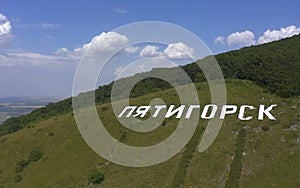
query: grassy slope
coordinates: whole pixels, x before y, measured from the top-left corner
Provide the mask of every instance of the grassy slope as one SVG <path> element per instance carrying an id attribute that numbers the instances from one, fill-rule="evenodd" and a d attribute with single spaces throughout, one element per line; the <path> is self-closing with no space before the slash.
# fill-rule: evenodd
<path id="1" fill-rule="evenodd" d="M 281 99 L 273 95 L 263 92 L 263 89 L 248 81 L 229 80 L 227 84 L 228 96 L 228 103 L 241 105 L 246 103 L 253 105 L 275 103 L 279 104 L 275 111 L 276 121 L 265 120 L 258 122 L 256 116 L 252 121 L 239 122 L 236 117 L 230 117 L 226 119 L 217 139 L 211 147 L 203 153 L 195 152 L 190 162 L 184 182 L 184 187 L 223 187 L 228 177 L 237 139 L 237 130 L 246 125 L 247 137 L 244 145 L 246 154 L 242 159 L 242 175 L 239 181 L 242 187 L 300 187 L 300 152 L 299 134 L 300 98 Z M 7 187 L 75 187 L 86 186 L 88 182 L 87 175 L 90 169 L 99 167 L 105 174 L 105 179 L 99 187 L 170 187 L 173 181 L 179 163 L 183 155 L 180 153 L 168 161 L 161 164 L 145 168 L 132 168 L 124 167 L 107 162 L 92 151 L 82 139 L 71 114 L 69 113 L 46 120 L 31 124 L 30 128 L 23 129 L 13 134 L 0 137 L 0 185 Z M 161 127 L 150 133 L 135 133 L 131 131 L 127 132 L 122 142 L 133 145 L 147 145 L 154 144 L 167 137 L 174 130 L 176 121 L 172 119 L 167 122 L 167 127 Z M 100 116 L 106 117 L 103 120 L 110 133 L 116 138 L 121 139 L 125 130 L 123 127 L 119 126 L 115 118 L 107 116 L 112 113 L 108 103 L 98 107 Z M 36 148 L 40 148 L 44 154 L 40 160 L 27 166 L 20 174 L 24 177 L 21 182 L 15 183 L 14 179 L 16 162 L 27 157 L 30 151 Z M 169 102 L 178 100 L 172 89 L 153 93 L 133 99 L 132 103 L 144 104 L 154 97 L 164 97 Z M 195 84 L 199 90 L 202 104 L 208 103 L 209 92 L 205 83 Z M 269 125 L 271 129 L 266 133 L 259 128 L 263 125 Z M 297 131 L 285 130 L 292 125 L 297 125 Z M 205 126 L 207 121 L 201 120 L 198 126 Z M 108 110 L 104 110 L 103 106 L 108 106 Z M 264 97 L 264 101 L 260 101 L 260 97 Z M 290 107 L 297 105 L 295 109 Z"/>
<path id="2" fill-rule="evenodd" d="M 232 117 L 226 120 L 223 127 L 215 142 L 208 150 L 203 153 L 196 153 L 188 170 L 188 175 L 184 186 L 207 187 L 224 187 L 230 170 L 230 165 L 234 158 L 235 144 L 237 140 L 237 135 L 240 128 L 245 127 L 247 134 L 244 148 L 245 155 L 242 159 L 242 175 L 240 181 L 240 187 L 300 187 L 299 179 L 300 175 L 300 141 L 299 143 L 300 133 L 299 129 L 300 121 L 300 98 L 281 99 L 273 95 L 264 92 L 257 86 L 249 82 L 234 82 L 227 84 L 229 92 L 229 99 L 228 103 L 238 104 L 240 105 L 245 103 L 252 104 L 267 104 L 272 103 L 279 104 L 274 113 L 278 120 L 274 121 L 267 120 L 261 121 L 254 120 L 241 122 Z M 260 129 L 264 125 L 270 126 L 270 131 L 265 132 Z M 297 125 L 296 131 L 286 129 L 293 125 Z M 258 100 L 264 96 L 264 101 Z"/>

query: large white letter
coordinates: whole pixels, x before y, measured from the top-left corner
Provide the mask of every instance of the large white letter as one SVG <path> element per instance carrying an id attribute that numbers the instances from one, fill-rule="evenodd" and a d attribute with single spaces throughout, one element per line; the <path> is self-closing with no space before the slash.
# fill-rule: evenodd
<path id="1" fill-rule="evenodd" d="M 228 115 L 229 114 L 234 114 L 237 110 L 237 106 L 233 105 L 223 105 L 220 116 L 220 119 L 224 119 L 226 114 Z M 231 110 L 228 110 L 229 109 Z"/>
<path id="2" fill-rule="evenodd" d="M 185 118 L 186 119 L 190 118 L 190 117 L 192 113 L 193 109 L 198 108 L 200 108 L 200 105 L 190 105 L 187 111 Z"/>
<path id="3" fill-rule="evenodd" d="M 170 105 L 170 106 L 165 116 L 165 118 L 169 118 L 170 117 L 176 113 L 177 113 L 177 114 L 176 118 L 180 118 L 182 114 L 185 107 L 185 105 L 182 105 L 174 110 L 172 109 L 176 106 L 173 105 Z"/>
<path id="4" fill-rule="evenodd" d="M 216 106 L 218 105 L 210 104 L 209 105 L 205 105 L 205 106 L 202 112 L 201 117 L 203 119 L 210 119 L 214 117 L 216 113 L 218 107 Z M 209 107 L 213 107 L 212 108 L 211 112 L 209 116 L 207 116 L 207 113 L 209 109 Z"/>
<path id="5" fill-rule="evenodd" d="M 128 108 L 130 110 L 126 116 L 126 117 L 130 117 L 137 106 L 128 106 L 124 108 L 122 112 L 118 115 L 118 118 L 122 117 L 123 115 L 127 110 Z"/>
<path id="6" fill-rule="evenodd" d="M 139 117 L 144 117 L 150 108 L 152 106 L 141 106 L 136 110 L 136 114 L 132 116 L 134 117 L 141 116 Z"/>
<path id="7" fill-rule="evenodd" d="M 269 108 L 264 109 L 265 107 L 265 105 L 260 105 L 259 108 L 258 120 L 263 120 L 264 114 L 270 119 L 272 120 L 276 120 L 275 118 L 270 112 L 273 108 L 274 107 L 278 106 L 276 105 L 278 104 L 274 104 L 268 107 Z"/>
<path id="8" fill-rule="evenodd" d="M 255 107 L 248 105 L 242 105 L 240 108 L 240 109 L 238 117 L 240 120 L 249 120 L 253 118 L 254 117 L 250 116 L 244 117 L 245 112 L 245 108 L 249 108 L 251 110 L 255 109 Z"/>
<path id="9" fill-rule="evenodd" d="M 156 109 L 152 117 L 156 118 L 161 110 L 161 109 L 166 108 L 166 105 L 155 105 L 154 109 L 155 108 Z"/>

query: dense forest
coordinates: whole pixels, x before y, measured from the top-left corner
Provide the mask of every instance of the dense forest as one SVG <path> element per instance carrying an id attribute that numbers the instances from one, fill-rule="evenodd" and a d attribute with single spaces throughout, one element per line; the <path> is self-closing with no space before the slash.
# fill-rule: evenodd
<path id="1" fill-rule="evenodd" d="M 231 78 L 243 79 L 252 81 L 267 90 L 281 97 L 292 97 L 300 94 L 300 35 L 266 44 L 248 47 L 216 55 L 215 57 L 220 65 L 224 76 L 226 79 Z M 0 135 L 9 134 L 17 131 L 21 129 L 31 122 L 49 118 L 59 114 L 70 112 L 72 109 L 72 99 L 70 98 L 56 103 L 51 103 L 44 107 L 33 111 L 32 113 L 18 117 L 10 118 L 0 126 Z M 137 84 L 131 92 L 131 97 L 137 97 L 150 92 L 171 87 L 168 83 L 156 78 L 148 78 Z M 134 79 L 139 76 L 147 76 L 147 74 L 162 74 L 167 75 L 176 82 L 176 80 L 180 77 L 176 67 L 172 68 L 156 68 L 146 73 L 142 73 L 125 79 Z M 200 69 L 196 63 L 192 63 L 181 67 L 189 76 L 193 82 L 201 82 L 206 80 Z M 99 87 L 96 91 L 96 96 L 95 101 L 100 104 L 105 103 L 110 101 L 110 95 L 113 83 Z M 206 61 L 208 57 L 197 62 Z M 179 81 L 178 79 L 178 84 L 186 84 Z"/>

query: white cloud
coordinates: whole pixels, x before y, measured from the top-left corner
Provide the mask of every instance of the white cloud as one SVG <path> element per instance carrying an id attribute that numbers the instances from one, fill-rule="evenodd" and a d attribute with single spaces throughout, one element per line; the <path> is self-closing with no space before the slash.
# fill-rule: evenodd
<path id="1" fill-rule="evenodd" d="M 113 32 L 102 32 L 101 34 L 96 36 L 92 39 L 90 43 L 86 44 L 83 45 L 81 49 L 76 49 L 74 50 L 78 51 L 82 50 L 85 51 L 88 49 L 97 51 L 97 53 L 102 52 L 100 53 L 111 52 L 116 51 L 116 50 L 124 47 L 128 44 L 129 40 L 125 35 L 120 35 L 119 33 Z"/>
<path id="2" fill-rule="evenodd" d="M 123 9 L 117 8 L 113 8 L 112 11 L 120 14 L 124 14 L 128 13 L 128 11 Z"/>
<path id="3" fill-rule="evenodd" d="M 11 30 L 11 25 L 10 21 L 6 18 L 6 16 L 1 13 L 0 14 L 0 38 L 2 35 L 6 35 L 10 34 Z"/>
<path id="4" fill-rule="evenodd" d="M 104 32 L 99 35 L 95 36 L 89 43 L 85 44 L 80 48 L 77 48 L 73 50 L 69 50 L 66 48 L 61 48 L 57 50 L 51 55 L 47 55 L 31 52 L 15 52 L 0 54 L 0 67 L 25 66 L 31 65 L 35 66 L 42 65 L 49 65 L 65 63 L 74 63 L 79 62 L 84 53 L 88 50 L 95 50 L 95 54 L 98 58 L 99 55 L 99 61 L 104 56 L 119 49 L 124 48 L 128 44 L 129 40 L 126 36 L 119 34 L 115 32 Z M 134 49 L 126 49 L 132 52 Z"/>
<path id="5" fill-rule="evenodd" d="M 65 56 L 51 55 L 46 55 L 37 53 L 29 52 L 9 52 L 11 53 L 0 54 L 0 67 L 4 67 L 29 66 L 27 65 L 33 66 L 48 65 L 61 63 L 70 62 L 68 63 L 75 61 L 69 57 Z"/>
<path id="6" fill-rule="evenodd" d="M 182 42 L 178 42 L 176 43 L 171 43 L 162 51 L 164 52 L 159 51 L 159 47 L 157 46 L 152 45 L 148 45 L 143 48 L 140 53 L 140 57 L 158 57 L 163 56 L 172 59 L 178 59 L 193 58 L 194 49 L 186 45 L 186 44 Z"/>
<path id="7" fill-rule="evenodd" d="M 259 37 L 257 43 L 260 44 L 266 43 L 282 39 L 284 38 L 291 37 L 300 33 L 300 27 L 297 27 L 293 25 L 290 26 L 284 27 L 283 27 L 279 30 L 272 30 L 272 31 L 268 29 L 269 30 L 265 31 L 263 35 Z"/>
<path id="8" fill-rule="evenodd" d="M 290 25 L 290 26 L 280 28 L 280 30 L 269 30 L 271 29 L 266 30 L 262 36 L 258 37 L 257 41 L 253 32 L 247 30 L 242 32 L 237 32 L 233 33 L 226 37 L 226 43 L 229 47 L 234 46 L 238 46 L 240 47 L 254 45 L 266 43 L 290 37 L 300 34 L 300 27 L 298 27 L 294 25 Z M 225 42 L 225 37 L 221 36 L 217 36 L 219 37 L 215 38 L 215 43 L 218 44 L 224 44 Z"/>
<path id="9" fill-rule="evenodd" d="M 217 44 L 225 44 L 225 37 L 223 36 L 220 36 L 216 37 L 214 41 L 216 45 Z"/>
<path id="10" fill-rule="evenodd" d="M 53 53 L 58 55 L 61 54 L 65 54 L 69 52 L 70 52 L 67 48 L 63 47 L 61 48 L 60 48 Z"/>
<path id="11" fill-rule="evenodd" d="M 242 32 L 237 32 L 230 34 L 227 38 L 227 44 L 230 46 L 236 45 L 239 46 L 247 46 L 254 45 L 256 43 L 255 38 L 255 36 L 253 32 L 247 30 Z"/>
<path id="12" fill-rule="evenodd" d="M 128 54 L 132 54 L 136 53 L 139 49 L 139 47 L 137 46 L 129 46 L 125 48 L 124 51 Z"/>
<path id="13" fill-rule="evenodd" d="M 1 13 L 0 14 L 0 47 L 5 45 L 12 37 L 11 32 L 12 28 L 11 23 L 7 18 L 6 16 Z"/>
<path id="14" fill-rule="evenodd" d="M 184 43 L 183 42 L 179 42 L 177 43 L 173 43 L 169 44 L 165 50 L 164 49 L 164 54 L 169 58 L 177 59 L 192 58 L 193 58 L 194 49 L 189 47 Z"/>
<path id="15" fill-rule="evenodd" d="M 160 52 L 158 46 L 148 45 L 146 46 L 142 49 L 140 53 L 140 57 L 151 57 L 158 56 L 162 55 L 162 52 Z"/>
<path id="16" fill-rule="evenodd" d="M 90 42 L 83 44 L 80 48 L 76 48 L 72 50 L 70 50 L 64 47 L 58 49 L 52 54 L 47 55 L 38 53 L 30 52 L 25 52 L 21 51 L 5 53 L 0 54 L 0 67 L 24 66 L 28 66 L 33 65 L 33 66 L 44 65 L 51 65 L 65 63 L 78 63 L 84 54 L 88 50 L 90 50 L 91 54 L 96 56 L 100 61 L 107 55 L 111 55 L 111 53 L 119 50 L 124 49 L 124 52 L 130 54 L 139 53 L 140 57 L 158 57 L 167 58 L 165 57 L 174 58 L 185 58 L 193 55 L 193 49 L 189 47 L 185 44 L 181 42 L 169 44 L 164 50 L 163 52 L 159 50 L 159 46 L 148 45 L 141 49 L 137 46 L 127 46 L 129 43 L 129 39 L 124 35 L 114 32 L 104 32 L 92 38 Z"/>
<path id="17" fill-rule="evenodd" d="M 104 32 L 99 35 L 94 37 L 89 43 L 82 45 L 82 47 L 70 50 L 66 48 L 61 48 L 50 54 L 47 55 L 28 51 L 0 52 L 0 78 L 3 80 L 9 80 L 9 82 L 0 82 L 1 88 L 5 88 L 6 95 L 11 95 L 15 93 L 21 93 L 29 95 L 40 93 L 46 93 L 52 95 L 70 95 L 70 91 L 72 91 L 72 83 L 77 64 L 88 48 L 91 52 L 91 55 L 96 57 L 99 61 L 104 60 L 105 56 L 109 55 L 113 52 L 120 50 L 128 46 L 129 39 L 125 36 L 114 32 Z M 107 77 L 103 83 L 109 83 L 114 78 Z M 117 71 L 122 71 L 120 67 Z M 128 51 L 132 52 L 133 48 Z M 96 50 L 94 54 L 94 50 Z"/>
<path id="18" fill-rule="evenodd" d="M 119 33 L 113 32 L 102 32 L 102 33 L 92 38 L 90 42 L 82 45 L 80 48 L 75 48 L 74 50 L 70 51 L 69 50 L 65 48 L 61 48 L 54 52 L 54 54 L 60 54 L 66 56 L 68 56 L 74 59 L 80 59 L 84 54 L 88 50 L 90 50 L 90 55 L 92 54 L 96 56 L 99 56 L 100 59 L 106 55 L 108 55 L 115 51 L 120 49 L 125 48 L 129 41 L 129 39 L 124 35 L 120 35 Z M 127 49 L 128 53 L 133 51 L 133 49 Z"/>

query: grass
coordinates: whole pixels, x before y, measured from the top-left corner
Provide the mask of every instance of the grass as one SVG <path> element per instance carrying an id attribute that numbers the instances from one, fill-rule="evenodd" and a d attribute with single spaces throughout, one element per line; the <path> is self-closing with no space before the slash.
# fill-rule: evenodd
<path id="1" fill-rule="evenodd" d="M 196 147 L 198 144 L 199 139 L 204 129 L 204 127 L 202 127 L 198 126 L 195 131 L 195 132 L 190 141 L 186 146 L 186 148 L 180 161 L 173 181 L 171 187 L 175 188 L 180 187 L 184 184 L 185 178 L 187 173 L 187 169 L 194 154 L 196 150 Z"/>
<path id="2" fill-rule="evenodd" d="M 241 177 L 242 164 L 242 160 L 243 154 L 246 154 L 242 151 L 244 150 L 244 145 L 246 137 L 246 130 L 243 128 L 241 128 L 238 133 L 238 135 L 235 152 L 234 153 L 233 162 L 232 160 L 229 176 L 227 182 L 226 180 L 225 188 L 238 188 L 239 186 L 239 181 Z"/>
<path id="3" fill-rule="evenodd" d="M 222 128 L 216 140 L 207 151 L 201 153 L 197 151 L 190 155 L 187 165 L 181 168 L 181 164 L 187 153 L 189 145 L 179 153 L 169 160 L 161 164 L 143 168 L 133 168 L 120 166 L 105 160 L 96 154 L 83 140 L 76 126 L 72 113 L 65 114 L 31 124 L 26 128 L 10 135 L 0 136 L 0 185 L 4 187 L 87 187 L 89 183 L 89 173 L 92 169 L 96 169 L 104 173 L 105 178 L 99 187 L 171 187 L 178 172 L 182 170 L 186 172 L 181 183 L 182 187 L 224 187 L 229 176 L 238 138 L 237 131 L 242 127 L 246 127 L 247 135 L 244 145 L 244 151 L 246 155 L 242 157 L 241 176 L 239 180 L 239 186 L 245 187 L 300 187 L 300 145 L 298 140 L 300 135 L 299 131 L 300 121 L 300 97 L 282 99 L 265 92 L 259 87 L 251 82 L 234 80 L 227 80 L 228 104 L 240 105 L 245 103 L 256 106 L 260 104 L 279 104 L 273 113 L 278 120 L 272 121 L 267 119 L 263 121 L 257 121 L 257 115 L 250 121 L 239 121 L 235 115 L 226 117 Z M 98 105 L 98 110 L 107 130 L 116 138 L 128 145 L 141 146 L 149 146 L 160 142 L 170 136 L 176 127 L 176 119 L 167 119 L 164 124 L 153 131 L 146 133 L 138 133 L 127 129 L 121 126 L 115 117 L 111 116 L 112 112 L 110 104 Z M 130 100 L 131 104 L 147 104 L 153 97 L 160 97 L 165 99 L 166 103 L 178 103 L 178 96 L 170 89 L 149 94 Z M 21 171 L 16 173 L 16 163 L 29 157 L 31 152 L 38 148 L 42 153 L 42 157 L 38 160 L 29 164 Z M 208 86 L 204 83 L 196 84 L 199 93 L 201 105 L 209 103 L 209 97 Z M 208 120 L 200 120 L 198 126 L 205 127 Z M 269 131 L 262 131 L 261 126 L 270 126 Z M 299 127 L 294 130 L 289 128 L 295 125 Z M 89 185 L 93 187 L 99 185 Z M 263 101 L 259 100 L 264 97 Z"/>
<path id="4" fill-rule="evenodd" d="M 300 165 L 299 167 L 300 158 L 299 154 L 300 144 L 296 142 L 299 137 L 299 125 L 297 131 L 286 131 L 286 128 L 299 123 L 300 101 L 299 97 L 284 99 L 275 96 L 265 92 L 261 88 L 250 82 L 243 81 L 227 80 L 228 104 L 233 104 L 240 105 L 246 103 L 252 105 L 264 104 L 268 105 L 272 103 L 279 105 L 274 111 L 274 114 L 277 119 L 276 121 L 271 121 L 267 119 L 263 121 L 256 121 L 257 117 L 255 113 L 252 121 L 240 121 L 235 117 L 230 117 L 225 120 L 222 128 L 216 140 L 208 150 L 202 153 L 196 152 L 190 163 L 184 185 L 183 187 L 224 187 L 231 171 L 231 165 L 234 159 L 234 154 L 238 140 L 238 130 L 246 126 L 247 136 L 245 140 L 244 150 L 246 155 L 242 159 L 241 176 L 239 180 L 240 187 L 270 187 L 271 184 L 274 187 L 299 187 Z M 292 141 L 288 141 L 289 135 L 293 133 L 298 133 L 298 138 L 294 137 Z M 269 131 L 262 131 L 261 127 L 266 125 L 270 127 Z M 285 142 L 280 141 L 283 136 L 286 137 Z M 297 109 L 290 108 L 296 105 Z M 292 150 L 293 155 L 289 154 Z M 207 122 L 199 122 L 204 124 Z M 264 97 L 263 101 L 260 100 Z"/>

